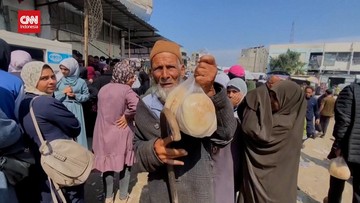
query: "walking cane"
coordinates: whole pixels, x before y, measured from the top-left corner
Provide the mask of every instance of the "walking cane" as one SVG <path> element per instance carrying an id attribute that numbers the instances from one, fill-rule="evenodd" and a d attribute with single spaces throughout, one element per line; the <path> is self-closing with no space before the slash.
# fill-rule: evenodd
<path id="1" fill-rule="evenodd" d="M 172 136 L 173 141 L 179 141 L 181 138 L 179 127 L 176 119 L 174 114 L 169 109 L 165 107 L 162 111 L 160 115 L 161 136 L 163 138 L 165 138 L 169 136 Z M 175 182 L 175 175 L 173 165 L 167 165 L 168 179 L 168 183 L 169 185 L 171 202 L 174 203 L 178 203 L 178 196 L 176 187 Z"/>

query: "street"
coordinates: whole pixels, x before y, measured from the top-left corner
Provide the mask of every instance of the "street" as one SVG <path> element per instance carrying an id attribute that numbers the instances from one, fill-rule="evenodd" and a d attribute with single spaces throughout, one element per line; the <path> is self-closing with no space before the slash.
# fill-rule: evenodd
<path id="1" fill-rule="evenodd" d="M 329 161 L 326 157 L 332 145 L 333 140 L 332 137 L 332 132 L 334 123 L 334 119 L 331 119 L 328 131 L 326 135 L 323 138 L 309 139 L 305 141 L 305 148 L 302 150 L 300 159 L 298 181 L 298 186 L 300 190 L 298 190 L 298 199 L 297 203 L 322 203 L 324 198 L 327 194 L 329 183 L 329 175 L 328 171 Z M 101 173 L 97 172 L 93 172 L 86 184 L 85 193 L 86 197 L 84 202 L 91 203 L 101 203 L 103 198 L 102 195 L 103 188 L 101 178 Z M 132 177 L 130 186 L 131 192 L 128 203 L 138 203 L 142 192 L 146 192 L 147 173 L 141 173 L 137 174 L 133 174 Z M 351 202 L 352 196 L 352 190 L 351 181 L 348 181 L 345 186 L 345 189 L 343 193 L 343 202 L 346 203 Z M 115 181 L 116 189 L 118 186 L 118 181 Z"/>

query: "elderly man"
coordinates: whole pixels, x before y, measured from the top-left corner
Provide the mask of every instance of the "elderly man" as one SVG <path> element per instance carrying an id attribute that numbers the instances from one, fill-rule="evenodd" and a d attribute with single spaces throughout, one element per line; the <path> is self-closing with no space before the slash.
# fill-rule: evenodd
<path id="1" fill-rule="evenodd" d="M 217 123 L 217 130 L 211 137 L 201 138 L 194 138 L 181 132 L 181 140 L 178 142 L 172 142 L 171 137 L 164 138 L 160 138 L 160 113 L 168 95 L 181 81 L 181 79 L 184 75 L 185 68 L 182 62 L 180 48 L 176 43 L 161 40 L 156 42 L 150 54 L 151 66 L 151 73 L 156 85 L 152 92 L 141 99 L 138 104 L 135 118 L 136 130 L 134 142 L 137 159 L 140 170 L 149 172 L 148 179 L 148 195 L 140 197 L 142 202 L 170 202 L 166 164 L 174 165 L 176 181 L 176 186 L 179 202 L 195 203 L 202 202 L 210 203 L 215 202 L 213 158 L 212 157 L 217 151 L 217 147 L 227 145 L 231 140 L 234 134 L 236 127 L 236 121 L 233 115 L 232 107 L 226 95 L 226 89 L 221 85 L 214 82 L 217 71 L 215 60 L 212 56 L 203 56 L 200 60 L 194 74 L 196 82 L 201 86 L 204 91 L 211 99 L 216 109 Z"/>

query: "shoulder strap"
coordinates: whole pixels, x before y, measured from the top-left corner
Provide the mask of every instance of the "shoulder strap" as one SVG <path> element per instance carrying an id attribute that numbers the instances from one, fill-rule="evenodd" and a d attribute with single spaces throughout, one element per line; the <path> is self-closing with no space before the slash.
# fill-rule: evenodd
<path id="1" fill-rule="evenodd" d="M 53 203 L 58 203 L 58 200 L 54 190 L 55 189 L 62 202 L 62 203 L 66 203 L 66 199 L 61 189 L 58 184 L 54 183 L 51 178 L 48 177 L 48 179 L 50 186 L 51 194 L 53 201 Z"/>
<path id="2" fill-rule="evenodd" d="M 48 179 L 50 184 L 51 195 L 54 203 L 58 203 L 57 197 L 56 197 L 54 189 L 55 187 L 56 192 L 59 196 L 63 203 L 67 202 L 58 184 L 53 182 L 51 178 L 48 175 Z M 31 100 L 30 105 L 30 114 L 35 128 L 40 141 L 41 141 L 41 144 L 46 144 L 46 142 L 43 137 L 36 119 L 33 108 L 33 104 L 34 100 L 38 97 L 35 97 Z"/>
<path id="3" fill-rule="evenodd" d="M 30 105 L 30 113 L 34 126 L 38 136 L 41 143 L 42 144 L 46 143 L 43 137 L 38 124 L 33 110 L 33 104 L 34 100 L 38 97 L 35 97 L 31 100 Z"/>

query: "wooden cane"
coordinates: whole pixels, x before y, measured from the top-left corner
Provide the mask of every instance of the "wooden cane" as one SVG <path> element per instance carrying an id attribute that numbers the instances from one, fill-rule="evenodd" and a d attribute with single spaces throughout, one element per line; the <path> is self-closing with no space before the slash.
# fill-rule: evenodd
<path id="1" fill-rule="evenodd" d="M 169 109 L 165 107 L 162 111 L 160 115 L 161 136 L 163 138 L 167 138 L 165 137 L 172 136 L 172 141 L 179 141 L 181 138 L 180 130 L 176 119 L 174 114 Z M 170 193 L 171 202 L 174 203 L 178 203 L 178 196 L 176 187 L 175 182 L 176 180 L 173 165 L 171 165 L 167 164 L 167 168 Z"/>

